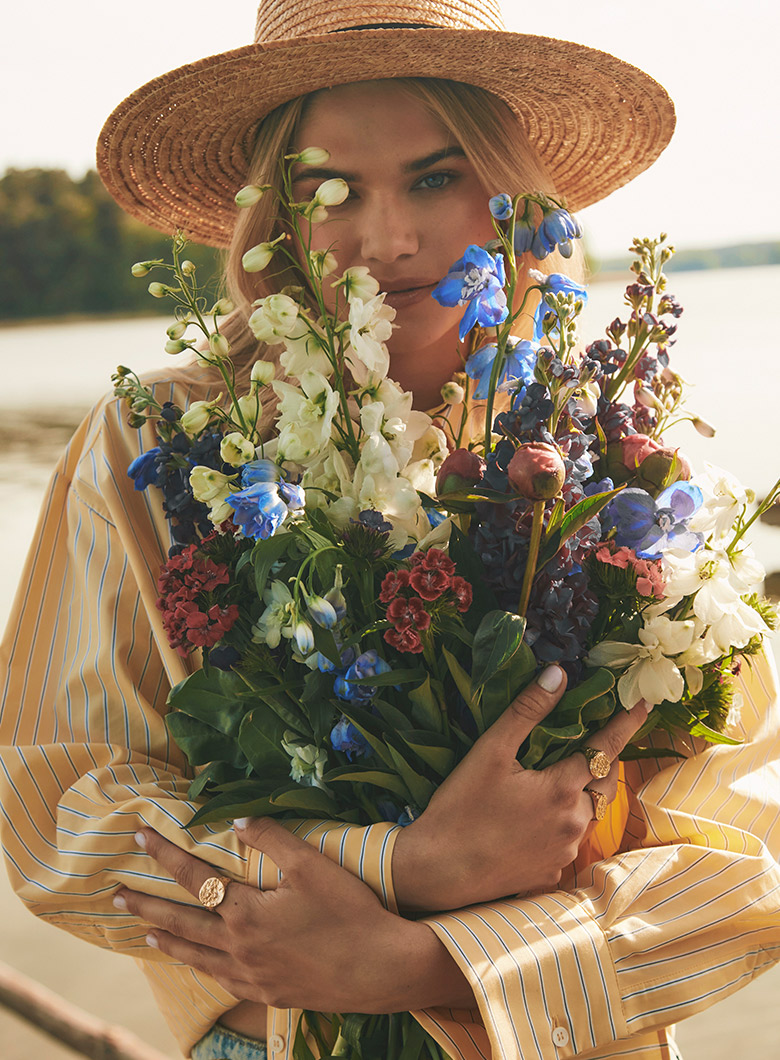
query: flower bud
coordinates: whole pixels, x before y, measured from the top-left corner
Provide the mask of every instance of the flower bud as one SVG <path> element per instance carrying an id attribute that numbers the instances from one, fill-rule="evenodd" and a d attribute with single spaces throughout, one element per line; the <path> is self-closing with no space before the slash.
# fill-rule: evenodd
<path id="1" fill-rule="evenodd" d="M 234 309 L 234 303 L 228 298 L 221 298 L 210 308 L 208 315 L 215 316 L 221 316 L 230 314 Z"/>
<path id="2" fill-rule="evenodd" d="M 222 498 L 229 493 L 229 484 L 236 476 L 225 475 L 214 469 L 199 465 L 192 468 L 189 479 L 194 498 L 199 502 L 208 503 Z"/>
<path id="3" fill-rule="evenodd" d="M 293 634 L 299 653 L 303 656 L 310 654 L 314 648 L 314 638 L 312 629 L 310 624 L 301 618 L 293 625 Z"/>
<path id="4" fill-rule="evenodd" d="M 180 264 L 181 272 L 186 276 L 193 276 L 196 271 L 196 266 L 192 261 L 187 259 Z"/>
<path id="5" fill-rule="evenodd" d="M 624 437 L 621 441 L 621 460 L 624 467 L 630 471 L 636 471 L 644 460 L 653 453 L 661 449 L 660 443 L 644 434 L 635 434 Z"/>
<path id="6" fill-rule="evenodd" d="M 138 429 L 143 427 L 147 421 L 146 417 L 133 412 L 131 412 L 127 418 L 128 425 L 133 429 Z"/>
<path id="7" fill-rule="evenodd" d="M 188 323 L 184 321 L 177 321 L 169 326 L 167 329 L 167 335 L 172 340 L 177 340 L 183 337 L 187 329 Z"/>
<path id="8" fill-rule="evenodd" d="M 179 339 L 168 339 L 165 344 L 164 349 L 167 354 L 174 355 L 178 354 L 189 348 L 188 343 Z"/>
<path id="9" fill-rule="evenodd" d="M 457 449 L 446 458 L 439 469 L 436 480 L 436 494 L 441 497 L 447 494 L 471 488 L 482 480 L 486 465 L 484 460 L 475 453 L 465 449 Z"/>
<path id="10" fill-rule="evenodd" d="M 235 203 L 240 208 L 246 208 L 255 205 L 262 197 L 266 187 L 255 184 L 242 187 L 235 195 Z"/>
<path id="11" fill-rule="evenodd" d="M 465 396 L 465 392 L 462 386 L 453 381 L 449 381 L 442 386 L 441 391 L 441 395 L 444 402 L 449 405 L 454 405 L 461 404 L 464 400 Z"/>
<path id="12" fill-rule="evenodd" d="M 692 470 L 689 462 L 679 451 L 668 447 L 663 447 L 648 455 L 642 462 L 637 471 L 637 479 L 639 486 L 650 494 L 655 495 L 672 483 L 682 480 L 687 480 L 691 479 Z"/>
<path id="13" fill-rule="evenodd" d="M 325 595 L 325 599 L 333 608 L 339 622 L 346 616 L 347 608 L 346 600 L 342 591 L 343 584 L 342 565 L 340 564 L 336 566 L 334 581 L 334 585 Z"/>
<path id="14" fill-rule="evenodd" d="M 716 432 L 716 428 L 706 421 L 697 416 L 694 416 L 691 421 L 696 431 L 704 437 L 711 438 L 715 436 Z"/>
<path id="15" fill-rule="evenodd" d="M 316 190 L 314 198 L 319 205 L 326 207 L 330 207 L 340 205 L 345 201 L 349 194 L 349 186 L 342 178 L 332 178 L 322 183 Z"/>
<path id="16" fill-rule="evenodd" d="M 510 485 L 520 496 L 535 502 L 553 499 L 558 496 L 565 481 L 566 474 L 564 461 L 559 451 L 554 446 L 540 442 L 532 442 L 521 445 L 511 459 L 507 468 L 507 474 Z"/>
<path id="17" fill-rule="evenodd" d="M 230 344 L 226 337 L 220 333 L 214 332 L 209 337 L 209 347 L 213 357 L 219 360 L 228 356 L 230 349 Z"/>
<path id="18" fill-rule="evenodd" d="M 157 298 L 164 298 L 168 292 L 169 288 L 160 282 L 154 281 L 148 285 L 148 291 L 151 296 Z"/>
<path id="19" fill-rule="evenodd" d="M 132 265 L 131 270 L 132 275 L 137 278 L 142 278 L 149 274 L 150 269 L 148 263 L 144 262 L 138 262 Z"/>
<path id="20" fill-rule="evenodd" d="M 255 459 L 255 445 L 248 439 L 238 432 L 233 432 L 224 436 L 220 445 L 220 455 L 223 461 L 233 466 L 239 466 Z"/>
<path id="21" fill-rule="evenodd" d="M 322 166 L 330 159 L 330 155 L 327 150 L 317 147 L 307 147 L 295 156 L 296 161 L 303 165 L 314 166 Z"/>
<path id="22" fill-rule="evenodd" d="M 489 199 L 489 210 L 493 217 L 500 221 L 505 221 L 511 218 L 513 211 L 513 206 L 511 197 L 505 193 L 501 193 Z"/>
<path id="23" fill-rule="evenodd" d="M 310 256 L 310 263 L 313 274 L 318 275 L 323 278 L 333 273 L 338 266 L 337 260 L 332 252 L 320 250 L 312 252 Z"/>
<path id="24" fill-rule="evenodd" d="M 242 256 L 242 265 L 245 271 L 252 273 L 261 271 L 267 267 L 273 256 L 275 248 L 275 244 L 268 242 L 262 242 L 249 250 Z"/>
<path id="25" fill-rule="evenodd" d="M 338 617 L 334 606 L 326 599 L 318 595 L 310 595 L 304 590 L 305 598 L 309 615 L 316 624 L 325 629 L 333 629 L 338 623 Z"/>
<path id="26" fill-rule="evenodd" d="M 258 386 L 267 386 L 275 377 L 275 369 L 273 363 L 259 358 L 253 365 L 251 372 L 251 381 Z"/>
<path id="27" fill-rule="evenodd" d="M 193 436 L 198 434 L 206 428 L 211 419 L 212 415 L 213 403 L 205 401 L 194 401 L 183 414 L 181 418 L 180 423 L 184 431 L 189 435 Z M 206 499 L 197 497 L 196 499 Z"/>

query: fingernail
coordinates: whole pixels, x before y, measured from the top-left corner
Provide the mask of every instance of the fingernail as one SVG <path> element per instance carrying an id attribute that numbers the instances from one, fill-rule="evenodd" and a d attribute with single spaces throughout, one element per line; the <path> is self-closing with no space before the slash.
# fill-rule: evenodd
<path id="1" fill-rule="evenodd" d="M 538 685 L 544 690 L 551 693 L 557 691 L 561 684 L 564 676 L 564 672 L 560 666 L 552 665 L 545 669 L 537 679 Z"/>
<path id="2" fill-rule="evenodd" d="M 647 702 L 644 698 L 640 698 L 634 705 L 628 713 L 631 713 L 635 708 L 639 707 L 643 708 L 649 712 L 649 706 Z"/>
<path id="3" fill-rule="evenodd" d="M 118 909 L 127 911 L 128 906 L 125 898 L 118 894 L 113 897 L 113 905 Z"/>
<path id="4" fill-rule="evenodd" d="M 249 826 L 250 818 L 246 817 L 242 818 L 234 819 L 233 824 L 233 828 L 239 830 L 244 830 Z"/>
<path id="5" fill-rule="evenodd" d="M 136 844 L 142 848 L 146 849 L 147 842 L 146 837 L 143 832 L 139 831 L 140 832 L 136 832 L 134 837 Z"/>
<path id="6" fill-rule="evenodd" d="M 155 948 L 159 948 L 158 940 L 155 935 L 149 934 L 146 937 L 146 942 L 150 947 Z"/>

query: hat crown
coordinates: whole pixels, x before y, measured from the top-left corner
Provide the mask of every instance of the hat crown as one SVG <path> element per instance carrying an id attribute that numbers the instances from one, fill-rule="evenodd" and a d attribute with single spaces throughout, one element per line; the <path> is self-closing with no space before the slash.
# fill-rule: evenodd
<path id="1" fill-rule="evenodd" d="M 362 28 L 400 27 L 404 26 L 466 30 L 505 30 L 498 0 L 378 0 L 339 0 L 338 4 L 331 0 L 261 0 L 258 11 L 255 34 L 255 43 L 265 43 L 276 40 L 286 40 Z"/>

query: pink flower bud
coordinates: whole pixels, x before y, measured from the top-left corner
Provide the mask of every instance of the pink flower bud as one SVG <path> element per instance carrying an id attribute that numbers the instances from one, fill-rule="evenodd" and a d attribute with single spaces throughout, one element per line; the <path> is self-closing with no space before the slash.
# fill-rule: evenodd
<path id="1" fill-rule="evenodd" d="M 669 447 L 663 447 L 648 455 L 642 462 L 637 471 L 637 478 L 639 486 L 651 494 L 655 494 L 675 482 L 690 479 L 692 471 L 689 461 L 679 451 Z"/>
<path id="2" fill-rule="evenodd" d="M 622 454 L 622 464 L 631 471 L 635 471 L 650 454 L 661 449 L 660 444 L 645 434 L 635 434 L 623 438 L 621 442 Z"/>
<path id="3" fill-rule="evenodd" d="M 565 481 L 565 466 L 561 454 L 554 446 L 540 442 L 532 442 L 520 446 L 510 461 L 507 470 L 510 486 L 521 496 L 532 501 L 551 500 L 559 494 Z"/>
<path id="4" fill-rule="evenodd" d="M 437 475 L 436 484 L 436 491 L 438 496 L 462 490 L 468 489 L 481 481 L 485 468 L 485 461 L 475 453 L 465 449 L 457 449 L 444 460 Z"/>

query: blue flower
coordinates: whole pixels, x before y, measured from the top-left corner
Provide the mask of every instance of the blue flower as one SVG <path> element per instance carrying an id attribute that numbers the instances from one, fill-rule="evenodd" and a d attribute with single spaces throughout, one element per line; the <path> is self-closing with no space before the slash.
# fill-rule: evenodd
<path id="1" fill-rule="evenodd" d="M 556 317 L 556 325 L 550 334 L 554 338 L 557 333 L 557 314 L 553 308 L 549 306 L 545 300 L 544 295 L 550 293 L 555 296 L 562 294 L 573 294 L 576 300 L 581 300 L 585 306 L 588 300 L 587 289 L 563 274 L 555 273 L 543 277 L 538 282 L 544 288 L 541 299 L 534 315 L 534 340 L 540 342 L 545 336 L 543 329 L 544 316 L 548 313 L 553 313 Z M 539 274 L 532 277 L 537 280 Z"/>
<path id="2" fill-rule="evenodd" d="M 150 485 L 157 485 L 160 477 L 161 471 L 157 463 L 157 459 L 162 450 L 157 446 L 141 454 L 132 461 L 127 470 L 127 475 L 134 479 L 134 488 L 140 491 L 144 490 Z"/>
<path id="3" fill-rule="evenodd" d="M 506 296 L 503 289 L 506 278 L 502 255 L 498 254 L 494 257 L 483 248 L 476 245 L 470 245 L 464 256 L 450 267 L 447 275 L 432 292 L 433 297 L 444 307 L 468 306 L 460 323 L 459 334 L 461 342 L 476 324 L 485 327 L 494 326 L 504 321 L 508 314 Z"/>
<path id="4" fill-rule="evenodd" d="M 252 537 L 257 540 L 271 538 L 290 512 L 303 508 L 305 503 L 303 488 L 281 480 L 275 481 L 261 481 L 253 483 L 241 490 L 230 494 L 225 500 L 235 510 L 234 521 L 242 530 L 247 537 Z"/>
<path id="5" fill-rule="evenodd" d="M 512 199 L 507 193 L 501 193 L 489 199 L 489 208 L 493 217 L 500 221 L 505 221 L 511 218 L 513 211 Z"/>
<path id="6" fill-rule="evenodd" d="M 525 340 L 517 340 L 507 346 L 507 354 L 498 379 L 498 387 L 505 382 L 520 380 L 524 389 L 533 381 L 538 345 Z M 491 373 L 498 349 L 495 343 L 483 346 L 468 358 L 465 365 L 465 370 L 468 376 L 478 382 L 473 397 L 477 399 L 488 398 Z"/>
<path id="7" fill-rule="evenodd" d="M 370 745 L 362 734 L 343 714 L 330 733 L 330 742 L 334 750 L 344 752 L 351 763 L 356 758 L 364 757 L 370 754 L 372 750 Z"/>
<path id="8" fill-rule="evenodd" d="M 572 252 L 571 240 L 582 236 L 582 229 L 576 219 L 566 210 L 562 208 L 558 208 L 551 211 L 546 211 L 533 239 L 532 252 L 537 259 L 541 260 L 558 246 L 563 257 L 570 257 Z"/>
<path id="9" fill-rule="evenodd" d="M 623 489 L 609 505 L 609 513 L 617 529 L 616 544 L 634 549 L 638 556 L 648 559 L 657 559 L 668 549 L 673 548 L 694 551 L 702 545 L 702 535 L 688 530 L 688 522 L 704 501 L 700 488 L 688 482 L 678 482 L 667 488 L 655 499 L 646 491 L 636 488 Z"/>
<path id="10" fill-rule="evenodd" d="M 274 482 L 280 480 L 280 470 L 276 464 L 272 461 L 267 459 L 259 459 L 244 464 L 241 468 L 241 483 L 245 487 L 262 482 Z"/>
<path id="11" fill-rule="evenodd" d="M 337 677 L 334 683 L 334 691 L 338 697 L 347 701 L 368 702 L 377 694 L 377 686 L 353 683 L 355 679 L 364 679 L 388 672 L 392 669 L 389 664 L 380 658 L 376 650 L 372 649 L 361 654 L 347 670 L 343 677 Z"/>

